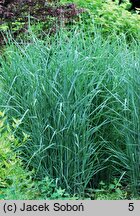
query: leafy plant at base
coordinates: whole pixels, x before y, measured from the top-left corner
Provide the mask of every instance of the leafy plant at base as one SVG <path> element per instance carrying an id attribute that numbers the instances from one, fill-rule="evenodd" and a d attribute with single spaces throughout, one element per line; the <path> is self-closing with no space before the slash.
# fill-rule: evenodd
<path id="1" fill-rule="evenodd" d="M 31 175 L 31 172 L 28 173 L 23 169 L 21 161 L 18 154 L 16 154 L 15 149 L 18 149 L 20 145 L 16 139 L 14 137 L 8 125 L 6 127 L 6 117 L 4 117 L 4 113 L 1 113 L 0 126 L 0 177 L 0 198 L 3 199 L 17 199 L 23 189 L 24 198 L 26 199 L 30 190 L 32 187 L 30 175 Z"/>
<path id="2" fill-rule="evenodd" d="M 99 185 L 99 189 L 93 191 L 95 192 L 94 199 L 97 200 L 123 200 L 127 199 L 127 192 L 120 183 L 118 183 L 117 179 L 114 179 L 114 182 L 108 186 L 102 181 L 101 181 Z"/>

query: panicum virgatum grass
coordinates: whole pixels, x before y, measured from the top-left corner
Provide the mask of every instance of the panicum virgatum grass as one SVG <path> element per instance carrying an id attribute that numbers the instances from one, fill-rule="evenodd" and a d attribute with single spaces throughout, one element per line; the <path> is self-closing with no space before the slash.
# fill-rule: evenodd
<path id="1" fill-rule="evenodd" d="M 9 117 L 10 122 L 14 116 L 15 124 L 12 126 L 15 134 L 21 140 L 24 133 L 29 135 L 28 142 L 22 148 L 22 155 L 26 166 L 34 168 L 38 177 L 42 178 L 47 175 L 57 180 L 60 185 L 73 193 L 83 193 L 87 188 L 96 186 L 101 180 L 109 182 L 115 177 L 121 178 L 123 185 L 129 184 L 134 191 L 138 191 L 140 182 L 140 161 L 139 157 L 140 151 L 140 50 L 140 45 L 133 41 L 132 44 L 127 45 L 125 37 L 117 38 L 112 41 L 102 39 L 101 34 L 95 34 L 94 38 L 86 36 L 78 30 L 69 34 L 62 32 L 55 36 L 53 40 L 48 37 L 44 42 L 32 36 L 30 43 L 25 43 L 19 44 L 15 42 L 11 43 L 1 57 L 0 79 L 1 97 L 0 101 L 1 107 Z"/>

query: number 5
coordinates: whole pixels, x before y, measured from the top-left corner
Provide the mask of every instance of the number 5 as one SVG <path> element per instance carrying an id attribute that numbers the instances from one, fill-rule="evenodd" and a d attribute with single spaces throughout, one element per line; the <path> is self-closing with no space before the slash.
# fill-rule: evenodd
<path id="1" fill-rule="evenodd" d="M 129 203 L 128 209 L 129 211 L 133 211 L 134 209 L 134 203 Z"/>

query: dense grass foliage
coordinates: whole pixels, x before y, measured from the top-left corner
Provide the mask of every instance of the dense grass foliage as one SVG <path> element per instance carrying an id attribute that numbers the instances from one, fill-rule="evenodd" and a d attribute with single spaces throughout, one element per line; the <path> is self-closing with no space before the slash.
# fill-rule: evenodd
<path id="1" fill-rule="evenodd" d="M 52 39 L 48 37 L 46 41 L 42 41 L 33 36 L 28 44 L 24 42 L 20 44 L 13 42 L 6 50 L 4 54 L 0 57 L 1 66 L 0 71 L 0 87 L 1 95 L 0 99 L 1 109 L 3 109 L 8 117 L 9 123 L 17 138 L 22 141 L 25 135 L 29 138 L 24 145 L 20 149 L 22 153 L 21 157 L 27 167 L 35 170 L 36 177 L 42 179 L 46 176 L 56 179 L 61 187 L 72 193 L 77 193 L 82 196 L 87 189 L 97 187 L 101 180 L 109 183 L 115 178 L 119 178 L 123 186 L 135 193 L 139 192 L 140 174 L 139 166 L 140 140 L 140 99 L 139 92 L 140 80 L 139 76 L 140 68 L 140 44 L 134 41 L 128 45 L 125 36 L 115 38 L 113 41 L 109 39 L 104 40 L 99 33 L 94 32 L 95 38 L 85 36 L 79 29 L 69 33 L 61 32 Z"/>

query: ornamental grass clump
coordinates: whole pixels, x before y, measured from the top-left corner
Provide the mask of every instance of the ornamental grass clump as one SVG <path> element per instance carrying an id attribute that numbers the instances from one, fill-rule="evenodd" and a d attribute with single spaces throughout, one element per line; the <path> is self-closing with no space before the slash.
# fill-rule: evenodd
<path id="1" fill-rule="evenodd" d="M 33 36 L 28 44 L 12 42 L 7 48 L 1 59 L 0 80 L 1 96 L 0 100 L 1 108 L 5 110 L 10 123 L 14 116 L 15 124 L 10 124 L 15 135 L 19 140 L 23 138 L 24 133 L 28 135 L 28 140 L 21 149 L 24 162 L 29 169 L 33 168 L 36 172 L 36 177 L 42 179 L 47 175 L 54 179 L 58 178 L 58 184 L 72 193 L 82 194 L 90 187 L 95 188 L 101 180 L 109 182 L 116 177 L 121 179 L 121 182 L 124 186 L 129 185 L 135 192 L 139 192 L 139 184 L 140 178 L 139 173 L 139 144 L 140 113 L 139 108 L 139 87 L 140 82 L 139 78 L 140 64 L 139 56 L 140 52 L 139 45 L 135 41 L 131 44 L 127 45 L 125 36 L 120 38 L 116 37 L 112 42 L 109 38 L 104 40 L 99 33 L 96 33 L 94 39 L 85 35 L 78 30 L 75 30 L 69 34 L 63 31 L 51 38 L 47 37 L 45 41 L 42 41 Z"/>

